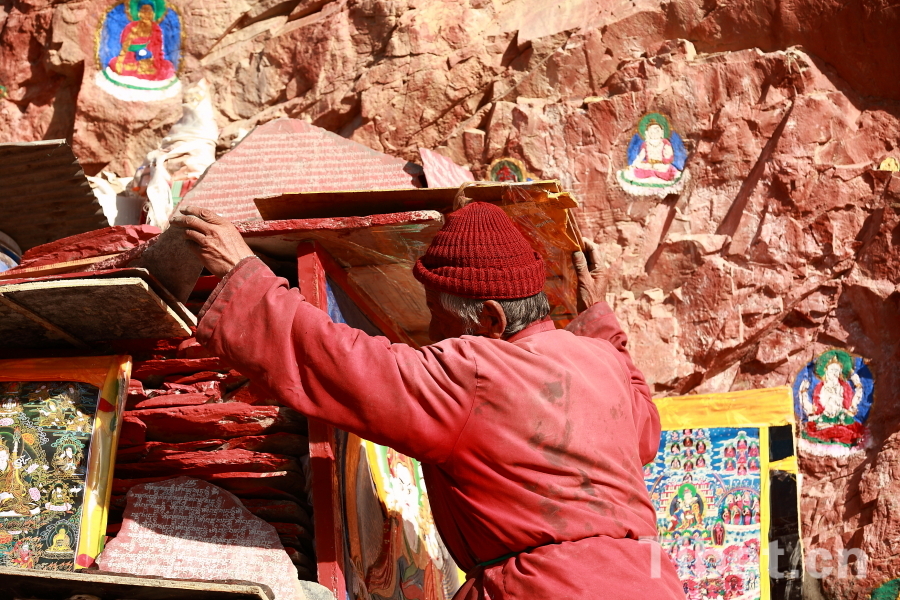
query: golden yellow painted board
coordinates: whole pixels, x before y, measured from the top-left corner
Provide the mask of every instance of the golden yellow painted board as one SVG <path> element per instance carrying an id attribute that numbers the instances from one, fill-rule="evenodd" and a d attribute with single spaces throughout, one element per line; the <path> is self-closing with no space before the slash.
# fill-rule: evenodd
<path id="1" fill-rule="evenodd" d="M 0 562 L 3 566 L 55 571 L 69 571 L 91 566 L 103 547 L 119 429 L 131 364 L 128 356 L 8 360 L 0 361 Z"/>

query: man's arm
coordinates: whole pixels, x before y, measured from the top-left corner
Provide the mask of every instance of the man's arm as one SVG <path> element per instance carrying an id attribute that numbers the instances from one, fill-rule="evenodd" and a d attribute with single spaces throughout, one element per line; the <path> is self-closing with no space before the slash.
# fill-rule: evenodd
<path id="1" fill-rule="evenodd" d="M 281 404 L 422 460 L 438 463 L 447 458 L 468 416 L 473 400 L 475 385 L 474 359 L 467 355 L 468 343 L 458 340 L 417 350 L 403 344 L 390 344 L 385 337 L 373 337 L 346 325 L 333 323 L 326 313 L 308 304 L 297 289 L 289 289 L 286 280 L 277 277 L 258 259 L 250 258 L 237 266 L 204 313 L 197 330 L 197 338 L 205 347 L 273 394 Z"/>
<path id="2" fill-rule="evenodd" d="M 575 253 L 573 260 L 578 278 L 578 309 L 580 314 L 565 328 L 577 335 L 606 340 L 613 346 L 621 365 L 630 378 L 633 397 L 633 412 L 636 428 L 640 437 L 640 445 L 639 454 L 644 464 L 651 462 L 657 454 L 661 430 L 658 411 L 651 399 L 651 393 L 642 373 L 635 365 L 627 349 L 627 337 L 618 322 L 610 306 L 602 299 L 605 295 L 607 287 L 607 277 L 599 265 L 598 247 L 591 240 L 585 240 L 585 251 Z"/>
<path id="3" fill-rule="evenodd" d="M 257 258 L 245 258 L 247 249 L 240 248 L 236 240 L 226 240 L 223 248 L 234 247 L 234 252 L 217 254 L 220 264 L 210 259 L 213 269 L 231 268 L 205 308 L 197 331 L 198 340 L 284 404 L 303 413 L 425 461 L 439 463 L 448 457 L 471 410 L 476 382 L 474 358 L 468 353 L 468 342 L 453 339 L 418 351 L 404 344 L 390 344 L 386 338 L 369 336 L 361 331 L 331 321 L 326 313 L 308 304 L 297 289 L 289 289 L 286 281 L 277 277 Z M 228 222 L 211 224 L 224 236 L 241 236 Z M 212 251 L 217 239 L 197 243 L 209 243 Z M 216 220 L 214 215 L 206 214 L 205 219 Z M 188 210 L 189 218 L 198 218 Z"/>
<path id="4" fill-rule="evenodd" d="M 608 341 L 616 351 L 617 358 L 630 379 L 633 398 L 633 412 L 636 428 L 640 437 L 640 457 L 644 464 L 651 462 L 657 455 L 661 429 L 658 411 L 651 399 L 651 393 L 642 373 L 633 362 L 627 348 L 627 336 L 621 328 L 612 310 L 606 302 L 599 302 L 580 315 L 569 324 L 566 329 L 574 334 Z"/>

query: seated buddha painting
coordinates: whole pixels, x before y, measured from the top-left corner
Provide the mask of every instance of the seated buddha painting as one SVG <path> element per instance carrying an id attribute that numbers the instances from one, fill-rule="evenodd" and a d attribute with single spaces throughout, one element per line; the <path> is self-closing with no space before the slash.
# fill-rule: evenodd
<path id="1" fill-rule="evenodd" d="M 181 47 L 181 25 L 178 13 L 163 0 L 127 0 L 112 6 L 102 23 L 98 40 L 98 70 L 96 81 L 99 87 L 121 99 L 131 101 L 152 101 L 175 97 L 180 93 L 181 87 L 177 76 Z"/>
<path id="2" fill-rule="evenodd" d="M 843 457 L 862 453 L 870 441 L 870 435 L 866 424 L 874 398 L 874 377 L 864 359 L 840 349 L 830 349 L 809 362 L 796 377 L 793 386 L 795 409 L 800 425 L 799 448 L 803 453 L 821 456 Z"/>
<path id="3" fill-rule="evenodd" d="M 99 389 L 92 385 L 74 382 L 0 382 L 0 566 L 71 572 L 74 567 L 75 549 L 81 531 L 87 472 L 86 458 L 90 450 L 93 428 L 93 417 L 97 409 Z"/>
<path id="4" fill-rule="evenodd" d="M 685 167 L 687 151 L 679 134 L 672 130 L 669 120 L 662 114 L 654 112 L 644 115 L 640 120 L 627 148 L 628 165 L 617 172 L 617 179 L 623 190 L 632 195 L 665 197 L 670 194 L 677 194 L 681 192 L 690 175 Z"/>

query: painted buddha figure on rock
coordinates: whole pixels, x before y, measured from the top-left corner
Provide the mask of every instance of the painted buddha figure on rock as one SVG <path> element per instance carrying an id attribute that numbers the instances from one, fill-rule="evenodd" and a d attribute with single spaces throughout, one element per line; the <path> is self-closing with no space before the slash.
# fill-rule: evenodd
<path id="1" fill-rule="evenodd" d="M 859 374 L 854 371 L 851 357 L 845 352 L 833 350 L 822 354 L 816 362 L 815 372 L 820 380 L 811 385 L 809 378 L 801 382 L 799 389 L 800 400 L 807 417 L 805 434 L 810 437 L 827 442 L 834 441 L 850 444 L 857 442 L 864 434 L 864 425 L 856 420 L 859 405 L 863 397 L 864 390 Z"/>
<path id="2" fill-rule="evenodd" d="M 137 18 L 125 27 L 121 36 L 121 53 L 109 63 L 109 68 L 118 74 L 154 81 L 167 80 L 175 75 L 174 65 L 164 57 L 163 47 L 164 41 L 162 29 L 156 21 L 155 3 L 149 0 L 139 0 L 136 4 L 139 8 Z"/>
<path id="3" fill-rule="evenodd" d="M 95 82 L 105 91 L 126 101 L 153 101 L 177 96 L 181 90 L 177 75 L 180 58 L 181 42 L 181 31 L 180 20 L 176 11 L 163 0 L 126 0 L 111 7 L 103 21 L 98 42 L 98 70 Z"/>
<path id="4" fill-rule="evenodd" d="M 617 172 L 617 179 L 624 190 L 630 194 L 641 196 L 655 195 L 661 197 L 681 191 L 688 175 L 685 166 L 687 152 L 679 134 L 671 130 L 669 120 L 661 113 L 649 113 L 639 121 L 636 132 L 632 137 L 627 150 L 628 166 Z"/>

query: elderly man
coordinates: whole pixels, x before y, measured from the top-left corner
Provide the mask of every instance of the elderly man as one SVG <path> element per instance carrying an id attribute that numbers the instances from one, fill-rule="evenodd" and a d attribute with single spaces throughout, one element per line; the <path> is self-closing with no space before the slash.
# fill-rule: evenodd
<path id="1" fill-rule="evenodd" d="M 600 274 L 589 270 L 584 255 L 575 256 L 585 310 L 563 331 L 547 318 L 550 308 L 542 289 L 546 278 L 542 261 L 501 208 L 476 201 L 451 214 L 413 271 L 425 287 L 435 344 L 417 349 L 335 323 L 256 259 L 232 225 L 208 211 L 188 208 L 172 224 L 183 228 L 209 271 L 224 278 L 204 307 L 196 336 L 210 351 L 223 357 L 285 405 L 421 460 L 436 525 L 453 558 L 467 574 L 467 581 L 455 598 L 467 600 L 552 599 L 668 600 L 684 597 L 674 569 L 654 540 L 657 520 L 643 481 L 642 466 L 655 458 L 660 436 L 659 418 L 646 383 L 625 349 L 626 337 L 606 302 L 593 302 Z"/>

